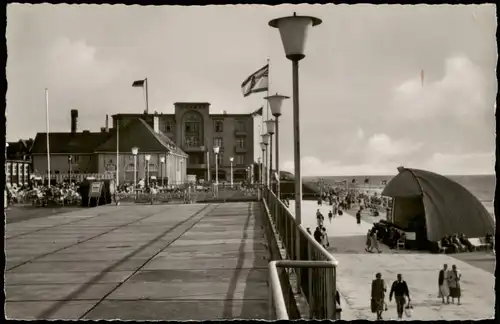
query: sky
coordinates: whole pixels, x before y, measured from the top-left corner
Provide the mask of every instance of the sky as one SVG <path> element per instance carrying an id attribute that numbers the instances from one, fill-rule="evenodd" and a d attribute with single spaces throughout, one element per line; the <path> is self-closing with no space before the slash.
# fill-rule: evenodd
<path id="1" fill-rule="evenodd" d="M 70 129 L 70 109 L 79 109 L 79 128 L 97 131 L 105 124 L 105 114 L 143 112 L 144 100 L 141 89 L 130 87 L 134 80 L 149 78 L 149 110 L 173 114 L 173 103 L 179 101 L 211 102 L 211 113 L 251 113 L 264 104 L 264 93 L 243 97 L 240 86 L 244 79 L 270 61 L 270 92 L 292 96 L 291 62 L 286 59 L 278 30 L 268 26 L 269 20 L 294 13 L 322 18 L 323 23 L 311 29 L 307 40 L 305 57 L 300 63 L 300 89 L 301 165 L 302 175 L 396 175 L 398 166 L 418 168 L 445 174 L 494 174 L 495 125 L 494 114 L 497 86 L 496 9 L 494 5 L 291 5 L 269 6 L 257 5 L 195 6 L 55 5 L 31 5 L 9 4 L 7 8 L 7 141 L 36 137 L 36 132 L 45 132 L 45 88 L 49 88 L 50 130 L 64 132 Z M 292 100 L 286 100 L 280 120 L 280 169 L 294 172 Z M 258 138 L 260 118 L 255 118 L 255 157 L 260 156 Z"/>

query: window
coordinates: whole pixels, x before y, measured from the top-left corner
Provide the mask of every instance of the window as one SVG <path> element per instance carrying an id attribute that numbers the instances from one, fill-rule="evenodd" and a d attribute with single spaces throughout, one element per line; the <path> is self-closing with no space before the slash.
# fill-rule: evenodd
<path id="1" fill-rule="evenodd" d="M 239 132 L 245 132 L 245 125 L 244 121 L 240 120 L 237 120 L 236 123 L 236 131 Z"/>
<path id="2" fill-rule="evenodd" d="M 214 128 L 216 133 L 222 133 L 223 131 L 223 120 L 215 120 L 214 123 Z"/>
<path id="3" fill-rule="evenodd" d="M 200 146 L 199 139 L 197 135 L 196 136 L 190 135 L 192 136 L 186 136 L 185 142 L 186 140 L 186 146 L 189 147 L 196 147 Z"/>
<path id="4" fill-rule="evenodd" d="M 224 157 L 223 159 L 224 155 L 223 152 L 219 152 L 219 154 L 217 156 L 217 161 L 218 165 L 222 165 L 224 161 Z"/>
<path id="5" fill-rule="evenodd" d="M 237 154 L 236 157 L 236 163 L 237 165 L 241 165 L 245 164 L 245 155 L 241 154 Z"/>
<path id="6" fill-rule="evenodd" d="M 238 148 L 242 148 L 242 149 L 246 147 L 246 142 L 244 137 L 239 137 L 238 139 L 237 137 L 237 142 Z"/>
<path id="7" fill-rule="evenodd" d="M 197 122 L 186 122 L 185 125 L 185 133 L 189 134 L 190 133 L 198 133 L 199 131 L 199 123 Z"/>
<path id="8" fill-rule="evenodd" d="M 171 133 L 172 131 L 172 122 L 171 120 L 167 120 L 165 126 L 165 130 L 167 133 Z"/>
<path id="9" fill-rule="evenodd" d="M 6 168 L 6 175 L 10 175 L 11 173 L 11 164 L 9 163 L 7 163 Z"/>
<path id="10" fill-rule="evenodd" d="M 223 147 L 223 138 L 221 137 L 215 137 L 214 140 L 214 146 L 217 146 L 221 148 Z"/>

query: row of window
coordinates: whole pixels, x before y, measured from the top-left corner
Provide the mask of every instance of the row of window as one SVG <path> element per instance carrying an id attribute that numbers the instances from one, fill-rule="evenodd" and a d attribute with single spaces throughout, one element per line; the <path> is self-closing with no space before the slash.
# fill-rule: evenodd
<path id="1" fill-rule="evenodd" d="M 185 133 L 197 133 L 200 131 L 201 123 L 197 121 L 184 122 L 184 127 Z M 214 120 L 214 131 L 217 133 L 222 133 L 224 130 L 224 120 L 222 119 L 220 120 Z M 173 124 L 172 120 L 167 120 L 163 125 L 161 131 L 167 133 L 172 133 L 174 128 L 173 129 Z M 245 126 L 245 122 L 241 120 L 235 120 L 235 130 L 238 132 L 245 132 L 246 127 Z"/>
<path id="2" fill-rule="evenodd" d="M 237 147 L 242 149 L 246 148 L 246 138 L 244 137 L 239 137 L 237 138 L 236 139 Z M 217 147 L 223 148 L 224 146 L 223 137 L 215 137 L 214 140 L 214 146 L 219 146 Z"/>
<path id="3" fill-rule="evenodd" d="M 235 155 L 234 156 L 234 162 L 232 162 L 236 165 L 244 165 L 245 163 L 245 155 L 243 154 L 237 154 Z M 224 163 L 224 152 L 219 152 L 219 153 L 217 156 L 217 161 L 218 165 L 223 165 Z"/>

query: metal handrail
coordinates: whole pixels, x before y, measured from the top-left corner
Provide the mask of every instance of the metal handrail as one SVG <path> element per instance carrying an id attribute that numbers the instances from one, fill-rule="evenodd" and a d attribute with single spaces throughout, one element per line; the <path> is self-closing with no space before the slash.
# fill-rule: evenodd
<path id="1" fill-rule="evenodd" d="M 292 266 L 296 269 L 298 290 L 302 291 L 309 304 L 310 318 L 325 318 L 332 319 L 336 312 L 336 302 L 331 302 L 336 293 L 336 268 L 339 262 L 301 226 L 296 223 L 295 219 L 286 206 L 268 189 L 264 187 L 262 200 L 267 214 L 271 222 L 274 226 L 278 234 L 290 260 L 282 260 L 289 262 L 315 262 L 301 264 L 315 264 L 311 267 L 299 266 Z M 319 265 L 325 262 L 332 266 L 328 268 Z M 282 310 L 278 309 L 277 314 L 282 314 Z M 274 286 L 278 284 L 272 282 L 270 284 Z M 279 304 L 275 307 L 283 307 L 283 305 Z M 302 268 L 309 268 L 304 272 Z"/>
<path id="2" fill-rule="evenodd" d="M 282 260 L 280 261 L 271 261 L 269 264 L 269 277 L 270 281 L 269 288 L 270 286 L 269 300 L 269 315 L 275 314 L 274 318 L 269 319 L 284 320 L 289 320 L 289 316 L 287 310 L 277 269 L 278 267 L 283 268 L 335 268 L 338 263 L 331 261 L 309 261 L 301 260 L 303 261 Z M 327 292 L 327 304 L 334 305 L 336 302 L 332 299 L 335 293 Z M 330 310 L 328 318 L 332 318 L 335 314 L 335 309 L 329 308 Z M 274 305 L 274 308 L 271 306 Z"/>

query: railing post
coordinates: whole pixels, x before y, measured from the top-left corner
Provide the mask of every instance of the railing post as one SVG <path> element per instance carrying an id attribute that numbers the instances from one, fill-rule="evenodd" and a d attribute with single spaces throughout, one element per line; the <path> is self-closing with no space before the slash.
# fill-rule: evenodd
<path id="1" fill-rule="evenodd" d="M 326 267 L 325 272 L 326 299 L 325 303 L 326 317 L 328 319 L 334 319 L 335 311 L 334 311 L 336 303 L 334 297 L 334 293 L 332 293 L 332 289 L 334 288 L 334 285 L 332 281 L 333 277 L 333 268 L 327 268 Z"/>
<path id="2" fill-rule="evenodd" d="M 313 268 L 308 268 L 308 290 L 309 299 L 308 297 L 309 307 L 309 316 L 312 320 L 314 314 L 313 309 L 315 307 L 316 301 L 314 300 L 313 293 Z M 311 256 L 312 252 L 312 248 L 310 244 L 307 244 L 308 256 L 308 260 L 312 260 Z"/>
<path id="3" fill-rule="evenodd" d="M 273 281 L 271 276 L 271 272 L 269 273 L 268 282 L 268 312 L 269 320 L 273 320 L 275 319 L 273 314 L 274 310 L 273 303 L 273 294 L 272 283 Z"/>

